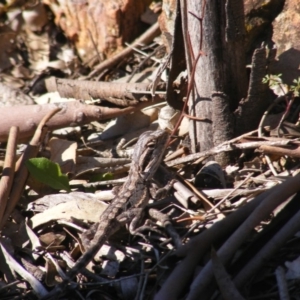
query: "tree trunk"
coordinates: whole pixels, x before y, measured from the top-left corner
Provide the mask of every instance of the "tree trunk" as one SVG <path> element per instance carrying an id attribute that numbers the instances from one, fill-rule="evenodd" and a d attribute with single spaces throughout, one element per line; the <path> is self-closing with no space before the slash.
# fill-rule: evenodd
<path id="1" fill-rule="evenodd" d="M 243 0 L 200 0 L 192 0 L 188 1 L 180 0 L 183 19 L 183 30 L 185 41 L 185 51 L 186 55 L 189 75 L 189 80 L 193 80 L 194 85 L 188 100 L 190 115 L 200 119 L 204 118 L 205 121 L 191 119 L 190 136 L 192 143 L 192 149 L 194 152 L 207 150 L 224 141 L 232 138 L 234 133 L 233 126 L 233 118 L 231 114 L 237 107 L 240 100 L 246 96 L 247 88 L 247 78 L 245 64 L 245 53 L 243 43 L 245 38 Z M 199 52 L 200 57 L 195 69 L 195 74 L 193 79 L 192 70 Z M 223 155 L 221 158 L 222 164 L 226 163 L 227 157 Z"/>

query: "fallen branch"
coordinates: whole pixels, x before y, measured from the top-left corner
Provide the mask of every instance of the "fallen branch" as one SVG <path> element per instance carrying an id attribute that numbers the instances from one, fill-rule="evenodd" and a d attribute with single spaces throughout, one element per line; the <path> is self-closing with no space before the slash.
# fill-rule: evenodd
<path id="1" fill-rule="evenodd" d="M 261 152 L 265 154 L 269 154 L 281 156 L 285 156 L 285 155 L 296 158 L 300 158 L 300 145 L 296 144 L 297 145 L 291 145 L 289 148 L 277 147 L 265 145 L 260 146 L 257 150 L 256 148 L 256 152 Z"/>
<path id="2" fill-rule="evenodd" d="M 237 288 L 241 288 L 260 268 L 264 264 L 265 264 L 267 260 L 271 258 L 274 253 L 280 249 L 288 239 L 293 237 L 300 229 L 300 224 L 299 220 L 300 216 L 300 211 L 299 211 L 290 219 L 289 219 L 287 223 L 282 227 L 280 229 L 256 254 L 239 272 L 234 278 L 234 282 Z"/>
<path id="3" fill-rule="evenodd" d="M 221 262 L 226 265 L 236 252 L 237 250 L 248 236 L 255 226 L 257 226 L 260 222 L 268 217 L 274 209 L 282 203 L 292 195 L 300 190 L 299 182 L 300 178 L 300 173 L 272 189 L 272 193 L 267 196 L 264 200 L 243 223 L 230 237 L 217 252 Z M 212 262 L 209 261 L 194 280 L 190 287 L 190 292 L 186 299 L 198 299 L 201 294 L 201 299 L 210 299 L 210 294 L 205 292 L 213 278 Z"/>
<path id="4" fill-rule="evenodd" d="M 186 256 L 176 267 L 169 276 L 155 297 L 154 300 L 174 299 L 178 299 L 189 283 L 192 279 L 194 273 L 197 266 L 205 254 L 210 250 L 211 246 L 230 234 L 236 229 L 259 204 L 263 201 L 266 196 L 271 194 L 272 190 L 268 190 L 258 196 L 253 200 L 233 213 L 228 216 L 224 219 L 216 223 L 210 228 L 206 230 L 194 238 L 187 244 L 179 248 L 175 253 L 179 256 Z"/>
<path id="5" fill-rule="evenodd" d="M 18 126 L 20 130 L 19 136 L 21 140 L 25 140 L 31 137 L 38 125 L 45 115 L 58 107 L 62 110 L 57 114 L 47 123 L 49 130 L 54 130 L 60 128 L 71 126 L 75 126 L 87 124 L 91 122 L 113 118 L 139 110 L 149 105 L 149 102 L 143 102 L 135 106 L 131 106 L 123 109 L 117 108 L 110 108 L 98 106 L 87 105 L 78 101 L 71 101 L 73 102 L 58 103 L 54 104 L 34 105 L 23 106 L 5 107 L 1 108 L 2 119 L 0 117 L 0 142 L 7 140 L 9 131 L 12 126 Z M 154 101 L 150 104 L 154 104 L 158 102 Z"/>
<path id="6" fill-rule="evenodd" d="M 170 299 L 178 299 L 189 283 L 199 262 L 201 261 L 203 257 L 212 246 L 235 230 L 235 231 L 219 250 L 218 256 L 225 265 L 235 252 L 237 248 L 241 245 L 248 234 L 259 222 L 267 217 L 275 207 L 284 201 L 290 196 L 299 190 L 299 184 L 300 174 L 289 179 L 283 183 L 261 194 L 247 204 L 228 216 L 194 238 L 187 244 L 179 248 L 175 253 L 179 256 L 186 256 L 176 267 L 167 279 L 155 298 L 155 300 Z M 201 299 L 207 299 L 206 290 L 211 282 L 213 274 L 211 261 L 209 261 L 199 274 L 190 287 L 190 293 L 187 299 L 198 299 L 201 292 Z"/>
<path id="7" fill-rule="evenodd" d="M 173 161 L 166 162 L 167 166 L 171 167 L 176 165 L 181 164 L 195 160 L 201 158 L 206 158 L 222 152 L 226 152 L 231 151 L 238 149 L 242 150 L 247 149 L 260 148 L 258 147 L 265 146 L 285 146 L 292 142 L 291 140 L 284 139 L 282 140 L 260 141 L 251 142 L 239 143 L 235 143 L 235 144 L 228 142 L 224 143 L 213 148 L 207 151 L 205 151 L 198 153 L 193 154 L 177 159 L 171 160 Z"/>
<path id="8" fill-rule="evenodd" d="M 150 91 L 151 87 L 149 83 L 131 83 L 109 82 L 86 81 L 80 80 L 60 79 L 60 78 L 51 77 L 45 81 L 46 87 L 49 92 L 58 91 L 61 97 L 87 100 L 88 99 L 99 99 L 108 101 L 121 106 L 125 106 L 136 105 L 140 102 L 154 100 L 163 100 L 164 96 L 162 95 L 156 95 L 153 100 Z M 165 84 L 160 84 L 157 90 L 165 90 Z"/>

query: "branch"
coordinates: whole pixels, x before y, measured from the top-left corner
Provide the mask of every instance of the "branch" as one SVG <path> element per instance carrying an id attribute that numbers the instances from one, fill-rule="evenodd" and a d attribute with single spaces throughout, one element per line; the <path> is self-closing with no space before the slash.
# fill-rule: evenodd
<path id="1" fill-rule="evenodd" d="M 7 140 L 9 131 L 12 126 L 18 126 L 20 130 L 20 134 L 19 135 L 20 139 L 25 140 L 31 137 L 35 131 L 38 125 L 46 114 L 60 106 L 61 111 L 57 114 L 47 123 L 49 130 L 52 130 L 65 127 L 83 125 L 91 122 L 113 118 L 139 110 L 149 105 L 149 102 L 143 102 L 135 106 L 131 106 L 123 109 L 117 108 L 110 108 L 98 106 L 87 105 L 78 101 L 72 101 L 74 102 L 58 103 L 54 104 L 34 105 L 7 107 L 1 107 L 0 130 L 0 142 Z M 151 105 L 159 102 L 160 100 L 151 102 Z"/>

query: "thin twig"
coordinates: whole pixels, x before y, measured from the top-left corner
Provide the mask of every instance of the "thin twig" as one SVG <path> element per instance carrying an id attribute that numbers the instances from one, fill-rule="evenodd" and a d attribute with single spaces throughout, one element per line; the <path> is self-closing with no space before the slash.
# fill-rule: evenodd
<path id="1" fill-rule="evenodd" d="M 180 164 L 188 162 L 201 158 L 205 158 L 219 153 L 224 152 L 232 151 L 238 149 L 242 150 L 249 149 L 257 148 L 264 145 L 277 146 L 283 146 L 287 145 L 292 141 L 290 140 L 281 140 L 273 141 L 275 140 L 271 141 L 263 141 L 249 142 L 237 144 L 230 143 L 230 141 L 227 141 L 207 151 L 203 151 L 198 153 L 188 155 L 184 157 L 167 162 L 166 163 L 167 166 L 171 167 Z"/>
<path id="2" fill-rule="evenodd" d="M 16 151 L 18 136 L 19 128 L 14 126 L 10 128 L 9 136 L 7 145 L 7 149 L 5 157 L 4 166 L 0 183 L 0 220 L 2 220 L 6 207 L 9 194 L 10 194 L 14 176 L 15 169 Z"/>
<path id="3" fill-rule="evenodd" d="M 16 164 L 16 172 L 13 184 L 9 198 L 10 200 L 7 206 L 2 220 L 1 221 L 0 228 L 3 228 L 7 219 L 8 219 L 13 210 L 17 204 L 22 194 L 28 174 L 28 171 L 25 165 L 25 163 L 27 160 L 36 156 L 39 150 L 39 147 L 45 136 L 48 130 L 46 126 L 45 127 L 46 122 L 50 120 L 53 116 L 61 110 L 61 108 L 56 108 L 48 113 L 41 121 L 38 126 L 32 139 L 22 156 L 19 159 Z"/>

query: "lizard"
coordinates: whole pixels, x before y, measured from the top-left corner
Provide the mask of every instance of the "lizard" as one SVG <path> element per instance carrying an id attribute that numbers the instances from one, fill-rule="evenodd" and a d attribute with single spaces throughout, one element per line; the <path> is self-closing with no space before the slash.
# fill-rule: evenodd
<path id="1" fill-rule="evenodd" d="M 121 187 L 112 203 L 105 209 L 100 218 L 94 237 L 91 242 L 89 247 L 77 261 L 73 267 L 67 273 L 68 278 L 72 278 L 91 261 L 102 246 L 112 234 L 116 232 L 122 225 L 122 215 L 126 212 L 132 211 L 131 216 L 134 216 L 132 223 L 139 215 L 138 211 L 140 211 L 147 205 L 150 198 L 149 185 L 151 180 L 161 163 L 169 138 L 169 134 L 165 131 L 161 130 L 144 132 L 139 138 L 134 148 L 131 166 L 128 175 L 127 179 Z M 132 226 L 129 227 L 134 231 Z"/>

